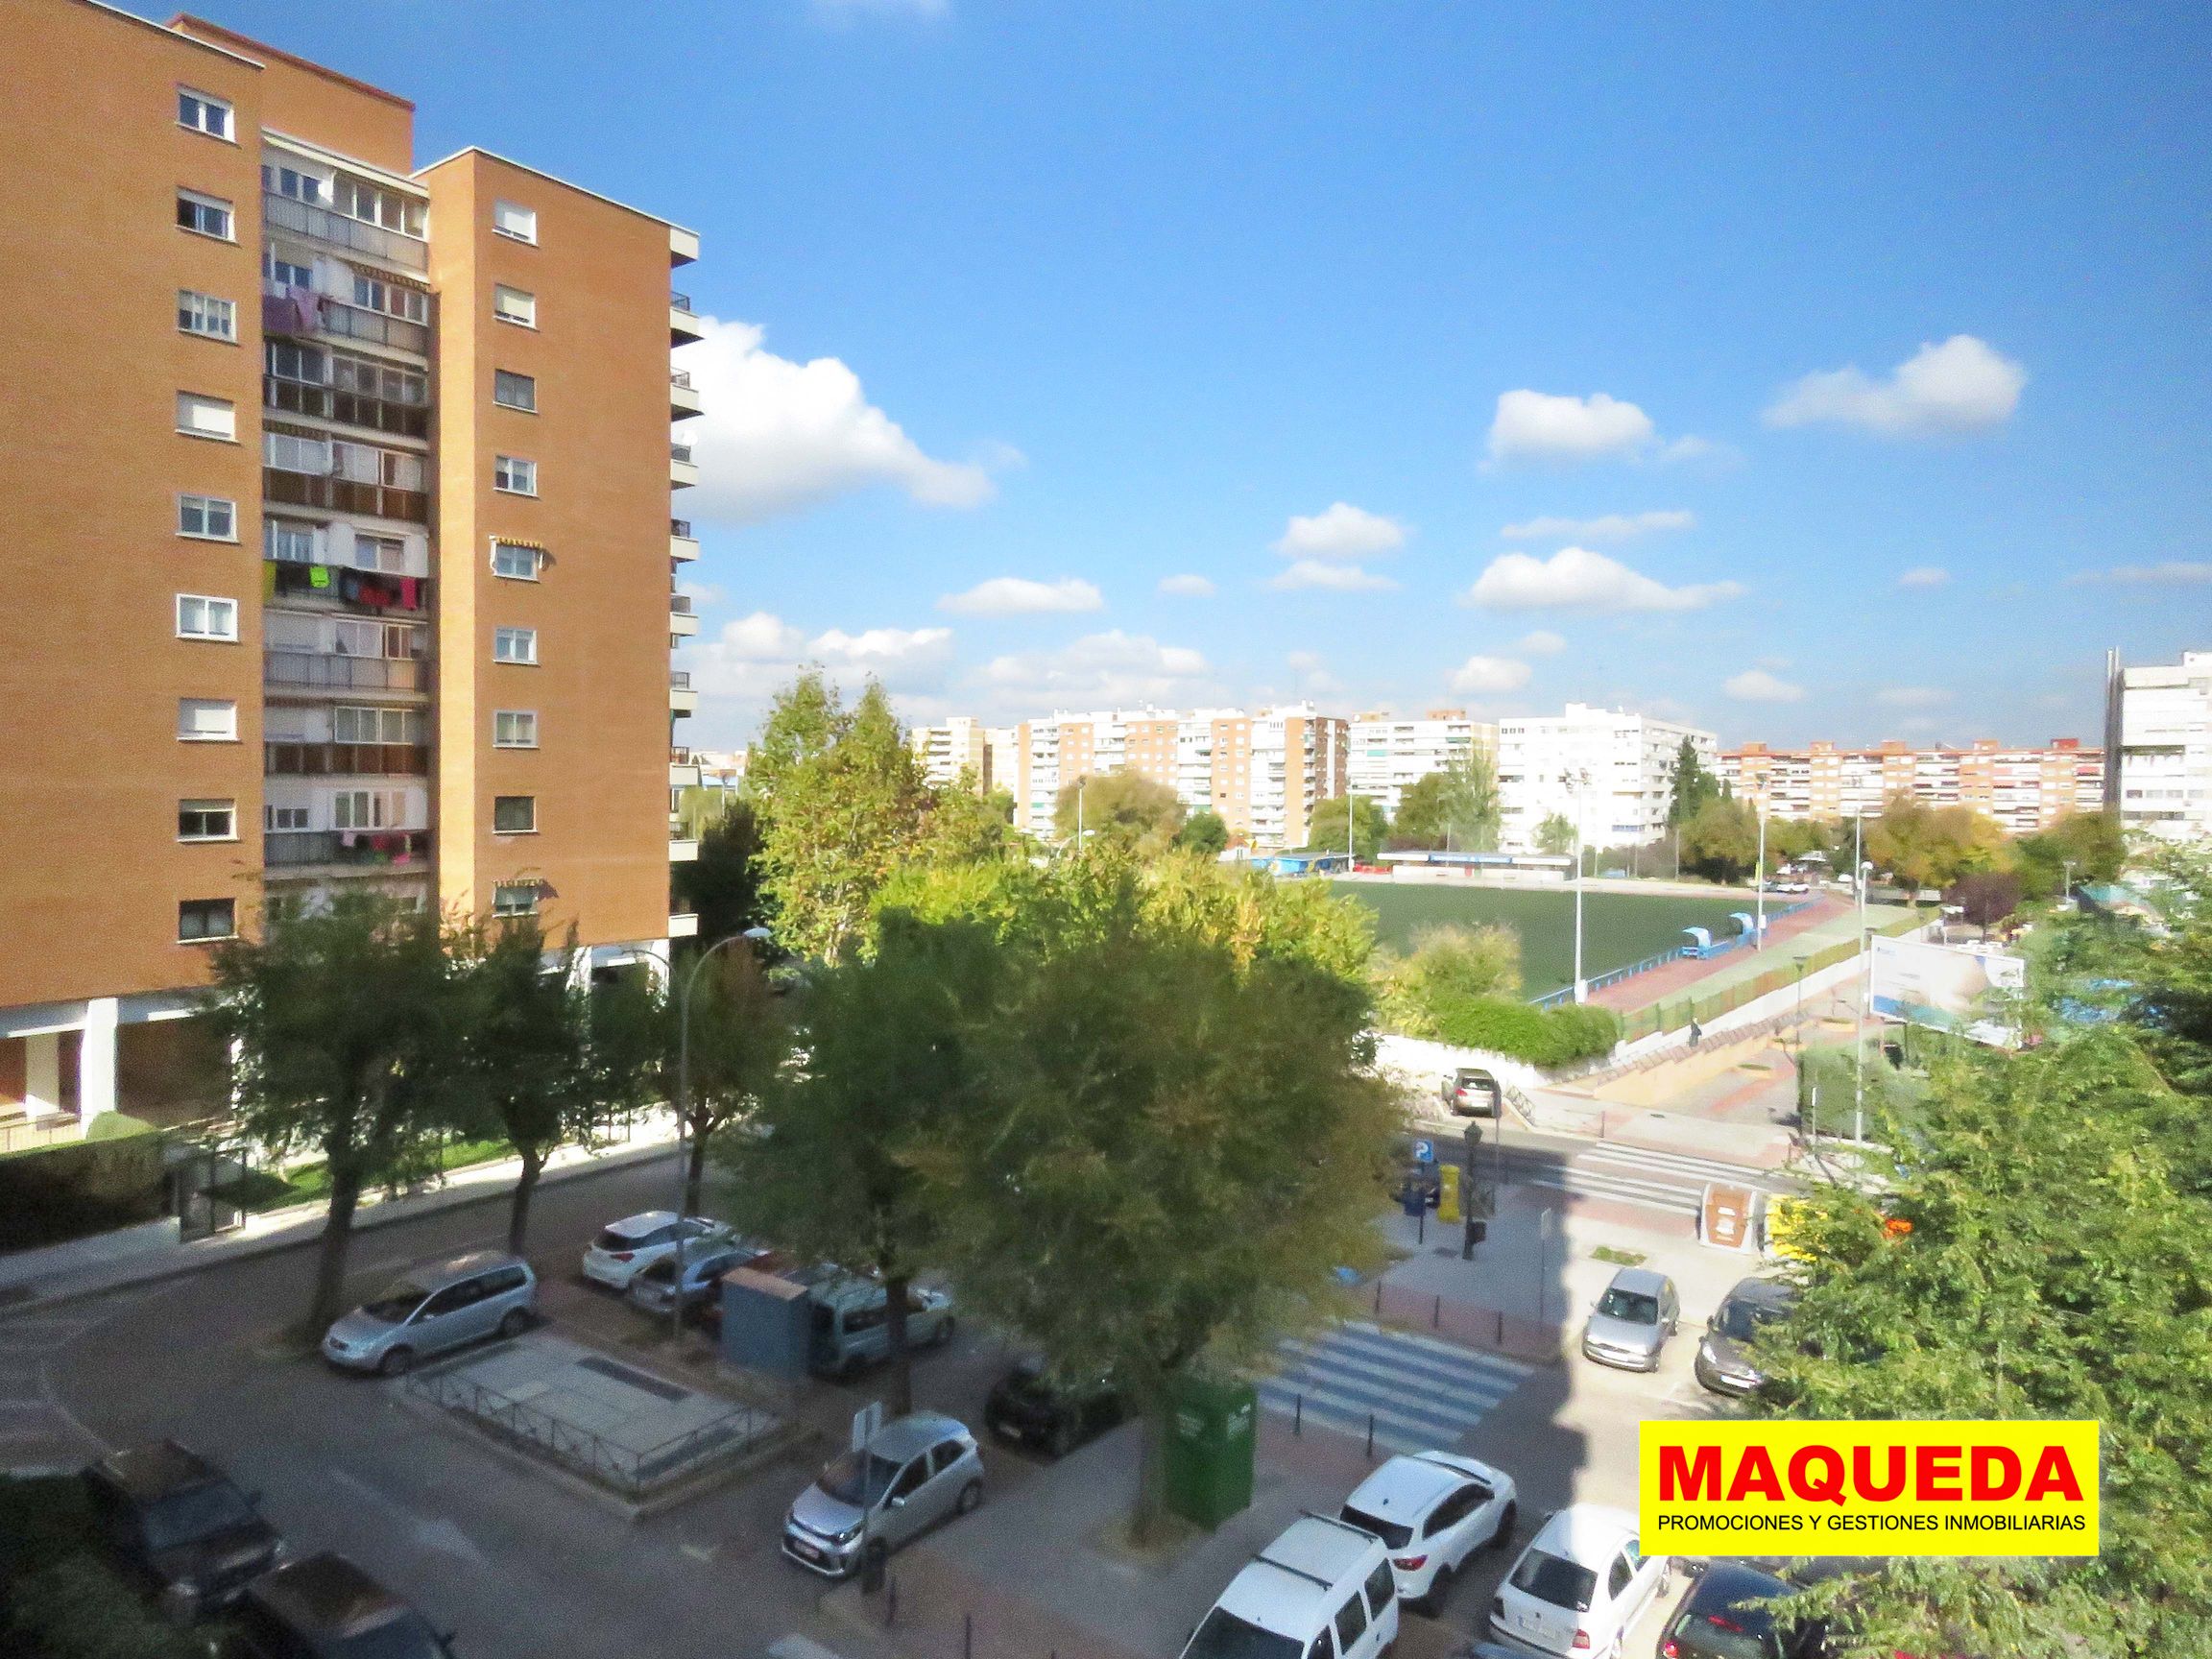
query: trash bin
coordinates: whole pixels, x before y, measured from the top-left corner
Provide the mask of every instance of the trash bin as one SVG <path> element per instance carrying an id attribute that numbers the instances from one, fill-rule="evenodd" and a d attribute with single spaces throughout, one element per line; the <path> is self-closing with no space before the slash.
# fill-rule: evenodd
<path id="1" fill-rule="evenodd" d="M 1166 1503 L 1171 1511 L 1210 1530 L 1250 1505 L 1254 1479 L 1256 1396 L 1251 1384 L 1192 1378 L 1182 1381 L 1170 1396 L 1166 1451 Z"/>

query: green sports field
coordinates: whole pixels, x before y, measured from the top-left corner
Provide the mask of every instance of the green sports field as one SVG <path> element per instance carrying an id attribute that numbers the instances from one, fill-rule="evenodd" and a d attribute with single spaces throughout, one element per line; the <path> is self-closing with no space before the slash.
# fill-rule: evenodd
<path id="1" fill-rule="evenodd" d="M 1507 889 L 1336 880 L 1332 889 L 1368 906 L 1376 915 L 1378 941 L 1402 951 L 1419 927 L 1441 923 L 1470 926 L 1500 922 L 1520 935 L 1526 996 L 1533 998 L 1573 983 L 1575 898 L 1571 889 Z M 1751 909 L 1751 895 L 1708 898 L 1591 892 L 1584 897 L 1584 971 L 1592 977 L 1683 943 L 1683 927 L 1707 926 L 1718 939 L 1734 935 L 1731 913 Z"/>

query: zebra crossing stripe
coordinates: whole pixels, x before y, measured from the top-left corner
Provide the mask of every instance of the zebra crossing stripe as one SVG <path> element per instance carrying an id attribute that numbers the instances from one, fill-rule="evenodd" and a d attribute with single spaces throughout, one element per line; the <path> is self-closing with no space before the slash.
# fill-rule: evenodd
<path id="1" fill-rule="evenodd" d="M 1424 1444 L 1449 1446 L 1479 1417 L 1461 1419 L 1420 1410 L 1385 1388 L 1362 1386 L 1291 1370 L 1277 1380 L 1276 1386 L 1283 1393 L 1304 1397 L 1306 1412 L 1313 1412 L 1317 1406 L 1334 1411 L 1340 1419 L 1357 1419 L 1363 1429 L 1366 1416 L 1374 1415 L 1379 1429 L 1390 1427 L 1420 1439 Z"/>
<path id="2" fill-rule="evenodd" d="M 1452 1446 L 1529 1374 L 1529 1367 L 1417 1334 L 1390 1330 L 1363 1321 L 1350 1321 L 1318 1337 L 1287 1339 L 1278 1347 L 1286 1368 L 1256 1385 L 1261 1402 L 1280 1415 L 1303 1415 L 1356 1435 L 1367 1433 L 1371 1418 L 1376 1438 L 1399 1451 Z"/>
<path id="3" fill-rule="evenodd" d="M 1742 1184 L 1759 1184 L 1771 1177 L 1771 1171 L 1760 1167 L 1738 1165 L 1673 1152 L 1610 1143 L 1594 1146 L 1577 1155 L 1577 1161 L 1593 1161 L 1618 1164 L 1623 1166 L 1676 1173 L 1695 1179 L 1701 1185 L 1708 1180 L 1722 1180 Z"/>
<path id="4" fill-rule="evenodd" d="M 1482 1393 L 1512 1388 L 1527 1374 L 1526 1369 L 1504 1360 L 1488 1361 L 1481 1356 L 1437 1356 L 1407 1343 L 1400 1344 L 1391 1334 L 1375 1332 L 1361 1333 L 1347 1327 L 1332 1334 L 1326 1342 L 1302 1344 L 1311 1352 L 1326 1353 L 1347 1363 L 1364 1364 L 1434 1386 Z M 1286 1349 L 1302 1345 L 1286 1342 Z"/>

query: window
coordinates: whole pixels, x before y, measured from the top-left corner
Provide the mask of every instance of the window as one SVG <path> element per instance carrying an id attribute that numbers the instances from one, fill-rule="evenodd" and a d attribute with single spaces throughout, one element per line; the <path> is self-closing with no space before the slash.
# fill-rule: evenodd
<path id="1" fill-rule="evenodd" d="M 180 86 L 178 92 L 180 125 L 220 139 L 230 140 L 233 136 L 233 108 L 227 100 Z"/>
<path id="2" fill-rule="evenodd" d="M 303 805 L 269 805 L 264 806 L 264 830 L 275 831 L 304 831 L 310 828 L 310 809 Z"/>
<path id="3" fill-rule="evenodd" d="M 502 492 L 535 496 L 538 493 L 536 462 L 531 460 L 499 455 L 494 458 L 494 488 Z"/>
<path id="4" fill-rule="evenodd" d="M 426 323 L 428 319 L 428 295 L 424 291 L 393 281 L 369 276 L 356 273 L 353 279 L 353 301 L 359 306 L 415 323 Z"/>
<path id="5" fill-rule="evenodd" d="M 494 203 L 493 228 L 500 235 L 535 245 L 537 241 L 537 217 L 535 209 L 503 201 Z"/>
<path id="6" fill-rule="evenodd" d="M 521 543 L 505 541 L 495 539 L 492 542 L 492 567 L 495 575 L 520 580 L 538 580 L 542 550 Z"/>
<path id="7" fill-rule="evenodd" d="M 357 830 L 403 827 L 408 816 L 408 800 L 406 790 L 351 789 L 338 791 L 332 798 L 332 821 L 334 829 Z"/>
<path id="8" fill-rule="evenodd" d="M 236 541 L 235 518 L 235 503 L 229 499 L 185 494 L 179 497 L 178 533 L 185 537 L 230 541 Z"/>
<path id="9" fill-rule="evenodd" d="M 235 406 L 231 401 L 180 391 L 176 397 L 176 419 L 178 431 L 181 434 L 231 442 L 236 442 Z"/>
<path id="10" fill-rule="evenodd" d="M 235 701 L 185 698 L 179 702 L 178 737 L 185 741 L 237 741 L 237 709 Z"/>
<path id="11" fill-rule="evenodd" d="M 530 796 L 497 796 L 493 802 L 493 830 L 496 834 L 535 833 L 535 798 Z"/>
<path id="12" fill-rule="evenodd" d="M 534 664 L 538 661 L 536 630 L 532 629 L 500 627 L 494 630 L 494 661 L 500 662 L 525 664 Z"/>
<path id="13" fill-rule="evenodd" d="M 534 710 L 495 710 L 493 744 L 497 748 L 533 749 L 538 746 L 538 716 Z"/>
<path id="14" fill-rule="evenodd" d="M 229 800 L 185 800 L 180 802 L 178 837 L 181 841 L 228 841 L 236 839 L 234 802 Z"/>
<path id="15" fill-rule="evenodd" d="M 232 301 L 187 290 L 180 290 L 178 296 L 178 325 L 180 331 L 208 338 L 230 342 L 236 341 L 235 304 Z"/>
<path id="16" fill-rule="evenodd" d="M 181 228 L 197 233 L 227 241 L 235 241 L 231 204 L 224 200 L 180 189 L 177 193 L 177 223 Z"/>
<path id="17" fill-rule="evenodd" d="M 529 412 L 536 412 L 535 377 L 505 371 L 494 371 L 494 402 L 504 407 Z"/>
<path id="18" fill-rule="evenodd" d="M 950 1469 L 960 1460 L 965 1449 L 963 1443 L 956 1439 L 948 1439 L 938 1443 L 929 1453 L 929 1473 L 932 1478 Z"/>
<path id="19" fill-rule="evenodd" d="M 536 912 L 541 895 L 541 885 L 535 881 L 496 883 L 494 888 L 493 914 L 501 916 L 530 915 Z"/>
<path id="20" fill-rule="evenodd" d="M 264 163 L 262 167 L 263 189 L 296 200 L 310 204 L 324 204 L 327 199 L 327 181 L 321 177 L 290 166 Z"/>
<path id="21" fill-rule="evenodd" d="M 178 939 L 182 942 L 228 939 L 235 936 L 235 902 L 232 899 L 186 900 L 179 904 Z"/>
<path id="22" fill-rule="evenodd" d="M 381 189 L 364 181 L 340 176 L 333 185 L 333 201 L 338 211 L 349 217 L 419 238 L 426 234 L 426 210 L 422 200 L 395 191 Z"/>
<path id="23" fill-rule="evenodd" d="M 494 285 L 493 300 L 494 316 L 500 320 L 535 328 L 537 323 L 536 300 L 533 294 L 502 284 Z"/>
<path id="24" fill-rule="evenodd" d="M 1385 1559 L 1378 1564 L 1365 1581 L 1365 1592 L 1373 1618 L 1380 1619 L 1384 1609 L 1395 1597 L 1395 1579 L 1389 1561 Z"/>
<path id="25" fill-rule="evenodd" d="M 319 385 L 328 381 L 326 353 L 318 349 L 282 340 L 271 339 L 265 342 L 265 361 L 269 373 L 280 379 Z"/>
<path id="26" fill-rule="evenodd" d="M 181 638 L 236 641 L 238 637 L 237 602 L 233 599 L 179 593 L 177 597 L 177 635 Z"/>
<path id="27" fill-rule="evenodd" d="M 265 519 L 265 552 L 267 557 L 277 562 L 304 564 L 314 562 L 316 527 L 309 523 L 273 518 Z"/>
<path id="28" fill-rule="evenodd" d="M 427 404 L 427 379 L 420 373 L 369 359 L 335 353 L 330 357 L 330 383 L 341 390 L 382 398 L 387 401 L 414 406 Z"/>
<path id="29" fill-rule="evenodd" d="M 1349 1654 L 1367 1626 L 1367 1616 L 1359 1594 L 1356 1592 L 1349 1596 L 1337 1610 L 1334 1622 L 1337 1645 L 1340 1652 Z"/>
<path id="30" fill-rule="evenodd" d="M 388 574 L 404 574 L 406 563 L 405 541 L 398 538 L 363 535 L 356 534 L 354 544 L 354 564 L 357 568 Z"/>
<path id="31" fill-rule="evenodd" d="M 423 713 L 418 709 L 340 705 L 332 709 L 332 741 L 344 744 L 395 744 L 422 742 L 424 733 Z"/>
<path id="32" fill-rule="evenodd" d="M 315 475 L 327 475 L 332 469 L 332 452 L 329 444 L 318 437 L 264 429 L 264 465 L 277 469 Z"/>

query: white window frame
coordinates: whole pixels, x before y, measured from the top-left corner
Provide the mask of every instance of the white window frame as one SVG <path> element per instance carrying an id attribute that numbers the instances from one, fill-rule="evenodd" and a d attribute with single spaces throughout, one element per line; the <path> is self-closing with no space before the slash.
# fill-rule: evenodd
<path id="1" fill-rule="evenodd" d="M 177 839 L 182 844 L 238 841 L 236 805 L 234 799 L 183 799 L 179 802 L 180 824 Z M 222 813 L 228 828 L 221 833 L 201 832 L 186 833 L 180 820 L 188 811 L 206 816 Z"/>
<path id="2" fill-rule="evenodd" d="M 177 432 L 180 435 L 211 441 L 236 444 L 236 404 L 230 400 L 186 391 L 176 393 Z"/>
<path id="3" fill-rule="evenodd" d="M 533 246 L 538 245 L 538 218 L 536 209 L 498 198 L 493 204 L 493 227 L 494 233 L 508 239 Z"/>
<path id="4" fill-rule="evenodd" d="M 499 408 L 535 414 L 539 412 L 536 397 L 537 377 L 517 372 L 494 369 L 493 402 Z M 516 402 L 499 397 L 501 377 L 520 382 L 527 391 L 528 402 Z"/>
<path id="5" fill-rule="evenodd" d="M 533 292 L 521 290 L 507 284 L 493 284 L 493 306 L 494 319 L 515 325 L 535 329 L 538 325 L 537 298 Z"/>
<path id="6" fill-rule="evenodd" d="M 234 499 L 206 496 L 187 493 L 178 495 L 177 534 L 182 538 L 233 543 L 237 542 L 237 507 Z M 212 510 L 218 506 L 227 514 L 229 527 L 226 533 L 216 533 L 204 529 L 195 530 L 186 527 L 186 512 L 197 511 L 204 523 Z"/>
<path id="7" fill-rule="evenodd" d="M 236 305 L 234 301 L 194 290 L 178 290 L 179 331 L 189 336 L 232 344 L 237 344 Z"/>
<path id="8" fill-rule="evenodd" d="M 239 640 L 239 607 L 237 599 L 228 597 L 178 592 L 176 596 L 176 633 L 180 639 L 230 642 Z M 196 608 L 204 626 L 188 628 L 187 617 Z"/>
<path id="9" fill-rule="evenodd" d="M 180 84 L 177 87 L 178 101 L 178 124 L 184 129 L 224 141 L 235 143 L 235 108 L 228 99 Z M 215 116 L 215 124 L 210 126 L 204 117 Z"/>
<path id="10" fill-rule="evenodd" d="M 505 579 L 537 582 L 541 580 L 540 572 L 543 558 L 541 550 L 524 543 L 510 541 L 495 536 L 491 539 L 490 567 L 495 576 Z M 504 550 L 525 554 L 529 567 L 526 573 L 501 567 L 501 555 Z"/>
<path id="11" fill-rule="evenodd" d="M 235 899 L 228 898 L 180 900 L 179 906 L 178 942 L 181 944 L 196 944 L 217 942 L 237 937 Z M 229 926 L 228 931 L 186 934 L 183 930 L 183 912 L 187 906 L 228 906 L 229 910 Z"/>
<path id="12" fill-rule="evenodd" d="M 535 497 L 539 494 L 537 462 L 533 459 L 497 454 L 494 459 L 493 489 L 500 493 Z"/>
<path id="13" fill-rule="evenodd" d="M 520 916 L 537 914 L 542 896 L 542 883 L 534 881 L 495 882 L 493 911 L 493 916 Z M 512 902 L 510 896 L 517 897 L 527 894 L 527 903 Z"/>
<path id="14" fill-rule="evenodd" d="M 208 229 L 196 223 L 188 224 L 180 219 L 178 228 L 185 232 L 233 244 L 236 244 L 236 217 L 233 204 L 228 201 L 179 186 L 176 193 L 179 204 L 191 204 L 194 207 L 208 209 L 220 214 L 223 228 L 219 230 Z"/>
<path id="15" fill-rule="evenodd" d="M 536 750 L 539 746 L 538 711 L 517 709 L 495 709 L 494 714 L 493 744 L 494 748 L 513 750 Z M 502 735 L 503 723 L 517 723 L 509 730 L 525 733 L 523 736 Z"/>
<path id="16" fill-rule="evenodd" d="M 312 827 L 312 808 L 306 805 L 289 804 L 283 805 L 264 803 L 264 831 L 296 832 L 310 830 Z"/>
<path id="17" fill-rule="evenodd" d="M 539 832 L 536 817 L 536 795 L 494 795 L 491 832 L 501 836 L 529 834 L 533 835 Z M 523 802 L 528 804 L 529 822 L 526 828 L 520 829 L 502 828 L 498 822 L 499 805 L 504 802 Z"/>
<path id="18" fill-rule="evenodd" d="M 180 742 L 238 742 L 237 705 L 236 700 L 184 697 L 179 700 L 177 735 Z M 211 710 L 228 715 L 227 729 L 215 731 L 199 731 L 194 723 L 188 723 L 188 711 L 194 712 Z"/>
<path id="19" fill-rule="evenodd" d="M 516 665 L 538 665 L 537 630 L 533 628 L 509 627 L 501 626 L 494 629 L 494 662 Z M 519 645 L 524 652 L 520 655 L 512 654 L 508 649 L 511 644 Z"/>

